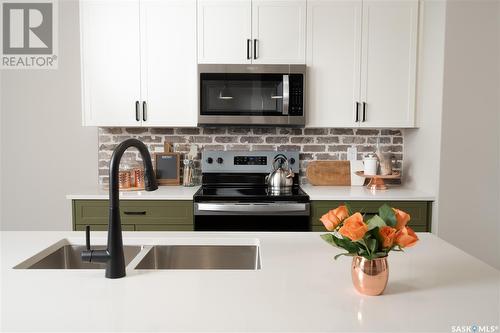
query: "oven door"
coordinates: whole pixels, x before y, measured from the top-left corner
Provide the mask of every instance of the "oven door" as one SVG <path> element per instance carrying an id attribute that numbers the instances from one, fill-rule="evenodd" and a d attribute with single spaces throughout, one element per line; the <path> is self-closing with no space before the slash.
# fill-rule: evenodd
<path id="1" fill-rule="evenodd" d="M 194 227 L 195 231 L 310 231 L 310 207 L 309 203 L 286 202 L 261 202 L 257 203 L 237 202 L 197 202 L 194 208 Z"/>

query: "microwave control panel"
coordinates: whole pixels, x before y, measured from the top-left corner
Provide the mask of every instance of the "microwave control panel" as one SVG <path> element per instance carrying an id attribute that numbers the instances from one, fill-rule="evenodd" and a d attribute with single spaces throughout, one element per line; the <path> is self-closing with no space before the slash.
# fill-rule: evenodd
<path id="1" fill-rule="evenodd" d="M 289 74 L 289 115 L 294 116 L 303 116 L 303 106 L 304 86 L 303 82 L 304 76 L 301 74 Z"/>

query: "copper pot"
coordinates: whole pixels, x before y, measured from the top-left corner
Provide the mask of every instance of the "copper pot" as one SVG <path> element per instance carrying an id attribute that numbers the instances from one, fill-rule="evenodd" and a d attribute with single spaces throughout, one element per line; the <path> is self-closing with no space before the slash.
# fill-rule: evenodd
<path id="1" fill-rule="evenodd" d="M 351 271 L 352 281 L 355 288 L 362 294 L 373 296 L 379 295 L 383 293 L 387 285 L 389 274 L 387 256 L 370 260 L 360 256 L 355 256 L 352 262 Z"/>

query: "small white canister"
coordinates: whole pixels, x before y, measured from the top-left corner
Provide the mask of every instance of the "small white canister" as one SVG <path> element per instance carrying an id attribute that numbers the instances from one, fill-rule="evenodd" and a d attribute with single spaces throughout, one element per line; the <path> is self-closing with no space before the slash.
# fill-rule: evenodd
<path id="1" fill-rule="evenodd" d="M 377 175 L 378 165 L 378 158 L 373 154 L 369 154 L 363 158 L 364 170 L 364 175 Z"/>

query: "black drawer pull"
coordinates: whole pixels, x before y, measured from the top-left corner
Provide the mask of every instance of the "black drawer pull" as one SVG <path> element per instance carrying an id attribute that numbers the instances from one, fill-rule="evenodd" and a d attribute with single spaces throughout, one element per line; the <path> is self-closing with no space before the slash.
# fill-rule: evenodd
<path id="1" fill-rule="evenodd" d="M 146 215 L 146 211 L 124 211 L 124 214 L 127 215 Z"/>

